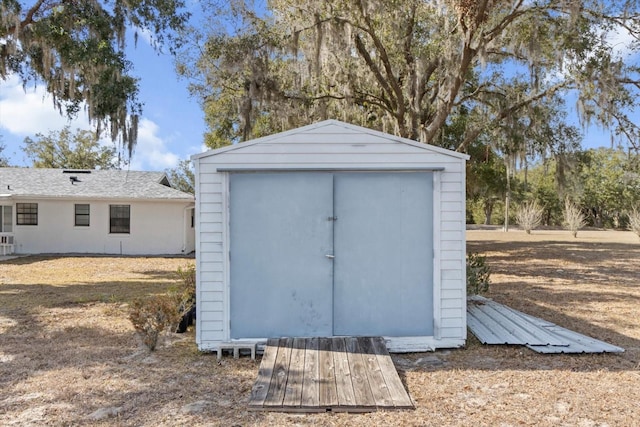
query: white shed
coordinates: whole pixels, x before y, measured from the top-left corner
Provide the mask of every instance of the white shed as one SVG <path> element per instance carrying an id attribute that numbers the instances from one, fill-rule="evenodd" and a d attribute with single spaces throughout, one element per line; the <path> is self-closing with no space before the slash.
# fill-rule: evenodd
<path id="1" fill-rule="evenodd" d="M 217 350 L 221 344 L 237 341 L 263 341 L 269 337 L 298 336 L 385 336 L 390 351 L 423 351 L 464 345 L 466 337 L 465 232 L 465 167 L 466 155 L 333 120 L 327 121 L 192 156 L 196 175 L 197 339 L 200 350 Z"/>

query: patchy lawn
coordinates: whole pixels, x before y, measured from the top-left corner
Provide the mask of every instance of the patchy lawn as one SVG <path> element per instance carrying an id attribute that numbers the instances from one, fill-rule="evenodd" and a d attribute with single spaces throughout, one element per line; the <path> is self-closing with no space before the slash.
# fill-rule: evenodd
<path id="1" fill-rule="evenodd" d="M 0 262 L 0 425 L 226 425 L 277 425 L 288 424 L 321 425 L 522 425 L 633 426 L 640 416 L 640 239 L 628 232 L 581 231 L 575 240 L 567 232 L 535 231 L 530 236 L 522 232 L 469 231 L 468 250 L 485 254 L 493 271 L 489 297 L 530 314 L 625 348 L 621 355 L 540 355 L 521 347 L 486 347 L 470 336 L 466 349 L 395 355 L 393 360 L 418 408 L 414 411 L 349 414 L 301 415 L 247 412 L 246 403 L 260 363 L 245 357 L 237 360 L 225 357 L 219 365 L 214 355 L 197 352 L 192 331 L 183 335 L 172 334 L 156 352 L 149 354 L 127 319 L 127 304 L 138 296 L 165 292 L 179 280 L 174 271 L 194 260 L 177 258 L 31 257 Z"/>

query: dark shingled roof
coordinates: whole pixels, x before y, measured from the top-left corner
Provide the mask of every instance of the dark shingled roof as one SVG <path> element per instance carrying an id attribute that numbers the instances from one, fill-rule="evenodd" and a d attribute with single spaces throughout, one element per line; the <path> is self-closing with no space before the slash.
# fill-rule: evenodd
<path id="1" fill-rule="evenodd" d="M 192 195 L 170 187 L 166 175 L 162 172 L 129 171 L 123 170 L 78 170 L 27 168 L 0 168 L 0 196 L 14 196 L 24 198 L 78 198 L 162 200 L 189 201 L 194 199 Z"/>

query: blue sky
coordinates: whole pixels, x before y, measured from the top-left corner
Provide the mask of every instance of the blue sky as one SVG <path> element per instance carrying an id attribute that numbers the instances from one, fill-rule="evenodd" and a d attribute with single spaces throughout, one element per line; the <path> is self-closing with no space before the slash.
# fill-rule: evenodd
<path id="1" fill-rule="evenodd" d="M 186 80 L 178 80 L 171 55 L 156 53 L 141 36 L 136 47 L 131 41 L 128 47 L 128 54 L 134 65 L 133 75 L 140 77 L 140 91 L 139 98 L 144 104 L 143 116 L 140 123 L 138 143 L 131 161 L 131 170 L 162 170 L 176 166 L 179 161 L 204 150 L 202 142 L 205 126 L 201 109 L 196 99 L 189 96 Z M 69 122 L 53 108 L 51 99 L 40 86 L 23 88 L 17 77 L 0 82 L 0 141 L 6 146 L 3 155 L 9 158 L 11 165 L 26 166 L 31 163 L 22 152 L 22 143 L 25 137 L 34 138 L 37 133 L 47 134 L 51 131 L 59 130 L 68 124 L 73 128 L 91 129 L 86 114 L 80 113 L 75 121 Z M 609 131 L 593 127 L 585 131 L 583 148 L 591 148 L 611 145 Z M 577 123 L 574 106 L 568 103 L 569 115 Z"/>
<path id="2" fill-rule="evenodd" d="M 138 143 L 131 162 L 131 170 L 162 170 L 176 166 L 179 160 L 184 159 L 203 150 L 203 135 L 205 128 L 202 111 L 196 99 L 189 96 L 186 80 L 179 80 L 174 70 L 173 60 L 170 55 L 156 53 L 141 36 L 135 48 L 133 42 L 129 43 L 128 54 L 134 65 L 133 75 L 140 78 L 140 90 L 139 99 L 144 103 L 143 116 L 140 123 Z M 2 154 L 9 158 L 11 165 L 23 166 L 30 165 L 30 161 L 22 152 L 24 137 L 34 138 L 37 133 L 47 134 L 61 129 L 68 124 L 73 128 L 92 129 L 86 115 L 83 111 L 76 120 L 70 122 L 59 114 L 53 107 L 51 99 L 40 86 L 28 86 L 25 91 L 17 78 L 12 78 L 7 81 L 0 81 L 0 142 L 6 146 Z"/>

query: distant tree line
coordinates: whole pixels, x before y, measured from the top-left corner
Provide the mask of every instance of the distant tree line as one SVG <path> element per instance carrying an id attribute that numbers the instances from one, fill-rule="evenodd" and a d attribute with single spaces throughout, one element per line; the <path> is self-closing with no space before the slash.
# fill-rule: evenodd
<path id="1" fill-rule="evenodd" d="M 612 228 L 627 228 L 629 213 L 640 206 L 640 156 L 635 151 L 618 148 L 599 148 L 597 149 L 579 150 L 562 157 L 540 158 L 531 164 L 521 163 L 519 168 L 513 171 L 511 178 L 511 200 L 515 206 L 528 202 L 536 201 L 543 209 L 542 224 L 548 226 L 559 226 L 563 224 L 565 205 L 567 200 L 579 208 L 589 226 Z M 468 223 L 503 225 L 505 221 L 504 213 L 507 188 L 505 157 L 488 148 L 485 157 L 472 159 L 468 165 L 467 194 L 467 219 Z M 515 219 L 515 208 L 508 219 L 513 223 Z"/>

